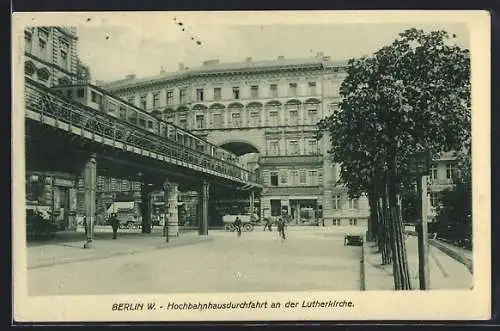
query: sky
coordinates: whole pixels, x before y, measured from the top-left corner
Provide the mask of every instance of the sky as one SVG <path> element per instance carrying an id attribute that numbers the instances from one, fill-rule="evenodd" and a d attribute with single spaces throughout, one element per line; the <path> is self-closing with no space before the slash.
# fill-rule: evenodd
<path id="1" fill-rule="evenodd" d="M 203 61 L 217 59 L 223 62 L 238 62 L 250 57 L 255 61 L 273 59 L 282 56 L 289 58 L 300 58 L 314 56 L 320 51 L 333 60 L 346 60 L 350 58 L 373 54 L 377 50 L 395 40 L 400 32 L 413 27 L 427 31 L 443 29 L 456 36 L 456 43 L 462 47 L 469 48 L 469 34 L 466 25 L 461 23 L 431 23 L 427 24 L 397 23 L 382 24 L 378 23 L 308 24 L 267 24 L 263 25 L 215 24 L 201 20 L 189 22 L 180 17 L 174 17 L 159 24 L 145 21 L 142 25 L 121 23 L 117 25 L 103 24 L 77 27 L 77 33 L 79 38 L 78 51 L 81 60 L 90 67 L 93 81 L 112 81 L 122 79 L 129 74 L 134 74 L 138 77 L 145 77 L 159 74 L 162 68 L 168 72 L 177 71 L 180 62 L 189 67 L 201 65 Z"/>

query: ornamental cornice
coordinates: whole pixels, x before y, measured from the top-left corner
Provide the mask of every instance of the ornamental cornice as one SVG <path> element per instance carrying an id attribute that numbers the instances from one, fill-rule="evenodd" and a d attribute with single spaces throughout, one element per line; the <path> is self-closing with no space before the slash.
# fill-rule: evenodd
<path id="1" fill-rule="evenodd" d="M 272 75 L 273 74 L 278 75 L 277 79 L 283 78 L 283 72 L 289 72 L 291 76 L 296 76 L 300 73 L 305 72 L 310 72 L 311 70 L 320 71 L 323 69 L 322 64 L 298 64 L 296 65 L 291 65 L 271 67 L 255 68 L 248 68 L 228 69 L 215 71 L 186 72 L 173 77 L 151 78 L 151 81 L 135 82 L 131 82 L 122 86 L 111 87 L 107 90 L 114 91 L 121 91 L 127 89 L 136 89 L 140 87 L 149 88 L 160 85 L 174 85 L 184 81 L 188 83 L 192 80 L 198 78 L 217 78 L 226 77 L 232 79 L 238 79 L 242 80 L 241 75 L 249 75 L 253 76 L 256 74 Z"/>

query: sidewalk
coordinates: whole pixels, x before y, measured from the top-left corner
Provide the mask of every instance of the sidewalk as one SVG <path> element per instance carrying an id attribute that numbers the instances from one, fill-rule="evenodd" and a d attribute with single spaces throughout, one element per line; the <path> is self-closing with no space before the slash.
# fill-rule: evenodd
<path id="1" fill-rule="evenodd" d="M 363 246 L 364 262 L 364 280 L 365 290 L 377 290 L 381 291 L 386 290 L 394 290 L 392 264 L 386 265 L 381 265 L 382 259 L 381 253 L 378 252 L 378 246 L 374 243 L 365 241 Z"/>
<path id="2" fill-rule="evenodd" d="M 473 273 L 473 255 L 471 251 L 437 240 L 431 239 L 430 238 L 429 243 L 453 258 L 466 266 L 471 273 Z"/>
<path id="3" fill-rule="evenodd" d="M 168 244 L 160 231 L 156 231 L 150 234 L 134 233 L 119 233 L 117 241 L 112 239 L 112 233 L 104 232 L 96 232 L 90 249 L 83 249 L 84 239 L 84 234 L 79 231 L 77 232 L 66 232 L 58 233 L 54 239 L 50 241 L 37 243 L 29 243 L 27 249 L 27 268 L 31 269 L 90 260 L 102 259 L 119 255 L 129 255 L 149 250 L 162 249 L 184 245 L 205 242 L 214 239 L 210 236 L 201 236 L 195 231 L 181 233 L 178 237 L 170 238 Z"/>
<path id="4" fill-rule="evenodd" d="M 472 288 L 473 279 L 472 274 L 464 264 L 458 261 L 433 245 L 430 245 L 429 251 L 430 289 L 468 289 Z M 366 290 L 394 290 L 392 264 L 384 266 L 381 265 L 381 254 L 377 252 L 377 246 L 373 243 L 364 243 L 364 254 L 365 286 Z M 406 241 L 406 246 L 412 289 L 418 290 L 419 286 L 418 267 L 418 241 L 416 237 L 410 236 Z M 459 254 L 457 249 L 454 254 Z"/>

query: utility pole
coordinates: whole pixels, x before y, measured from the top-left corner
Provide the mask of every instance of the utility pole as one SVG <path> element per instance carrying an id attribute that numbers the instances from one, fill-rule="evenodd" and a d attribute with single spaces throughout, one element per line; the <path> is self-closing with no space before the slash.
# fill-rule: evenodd
<path id="1" fill-rule="evenodd" d="M 429 276 L 428 249 L 429 249 L 427 225 L 428 213 L 427 184 L 427 176 L 417 176 L 417 198 L 419 199 L 420 223 L 418 227 L 418 246 L 419 268 L 419 278 L 420 290 L 426 290 L 430 289 L 429 280 Z"/>

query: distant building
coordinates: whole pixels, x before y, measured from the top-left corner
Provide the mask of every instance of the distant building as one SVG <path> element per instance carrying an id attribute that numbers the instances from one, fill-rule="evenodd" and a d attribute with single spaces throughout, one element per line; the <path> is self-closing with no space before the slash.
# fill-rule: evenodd
<path id="1" fill-rule="evenodd" d="M 454 184 L 454 180 L 457 170 L 457 158 L 454 152 L 448 152 L 442 154 L 441 158 L 436 162 L 434 162 L 430 169 L 428 190 L 429 194 L 429 219 L 434 220 L 436 216 L 436 208 L 440 202 L 442 195 L 442 191 L 453 188 Z"/>
<path id="2" fill-rule="evenodd" d="M 255 61 L 249 58 L 239 63 L 221 63 L 217 60 L 205 61 L 201 66 L 188 69 L 181 64 L 178 71 L 147 78 L 138 78 L 130 74 L 124 80 L 103 84 L 103 88 L 152 113 L 204 137 L 210 142 L 223 147 L 239 155 L 254 153 L 259 156 L 244 157 L 249 166 L 258 170 L 264 182 L 265 187 L 257 204 L 262 215 L 277 215 L 284 211 L 292 215 L 295 223 L 307 221 L 322 215 L 328 225 L 365 225 L 369 214 L 367 198 L 349 199 L 344 186 L 334 184 L 338 178 L 338 166 L 332 164 L 327 156 L 329 138 L 317 139 L 317 122 L 330 114 L 338 106 L 340 85 L 345 76 L 346 62 L 333 61 L 319 52 L 315 57 L 302 59 L 287 59 L 281 56 L 274 60 L 264 61 Z"/>

